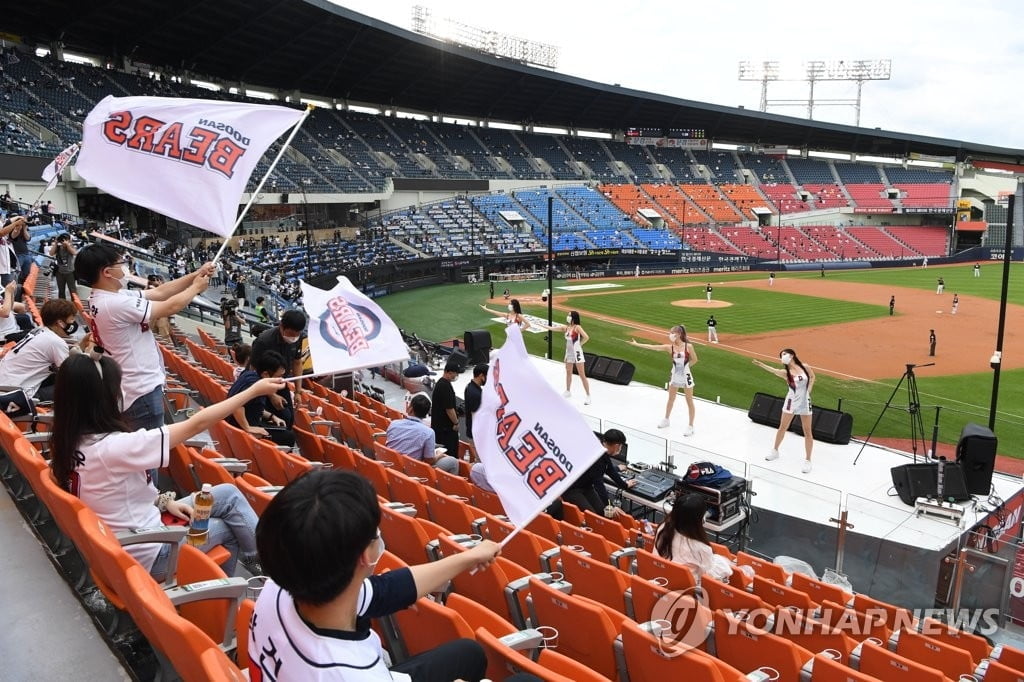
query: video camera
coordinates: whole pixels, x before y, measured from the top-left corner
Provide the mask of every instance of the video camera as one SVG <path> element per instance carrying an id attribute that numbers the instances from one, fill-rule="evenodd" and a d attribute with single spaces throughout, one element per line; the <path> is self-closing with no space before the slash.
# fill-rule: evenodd
<path id="1" fill-rule="evenodd" d="M 219 304 L 222 317 L 234 314 L 238 308 L 238 303 L 235 299 L 225 296 L 220 298 Z"/>

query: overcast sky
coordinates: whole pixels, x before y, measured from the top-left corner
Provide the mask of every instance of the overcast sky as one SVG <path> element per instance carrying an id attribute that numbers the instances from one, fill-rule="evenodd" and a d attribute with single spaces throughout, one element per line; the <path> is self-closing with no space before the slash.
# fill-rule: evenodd
<path id="1" fill-rule="evenodd" d="M 405 28 L 411 27 L 411 8 L 415 3 L 429 7 L 435 17 L 452 17 L 464 23 L 560 46 L 559 72 L 603 82 L 705 102 L 759 109 L 761 83 L 737 81 L 740 60 L 800 62 L 810 59 L 892 59 L 892 80 L 865 83 L 861 119 L 864 126 L 1024 149 L 1024 126 L 1020 122 L 1024 100 L 1024 37 L 1020 28 L 1024 19 L 1024 4 L 1013 0 L 977 0 L 967 3 L 944 0 L 861 0 L 850 3 L 740 0 L 698 3 L 640 0 L 628 2 L 533 0 L 331 0 L 340 5 Z M 814 118 L 853 125 L 856 117 L 853 107 L 817 107 Z M 854 83 L 817 84 L 816 97 L 846 99 L 856 96 Z M 807 84 L 771 84 L 768 98 L 806 99 Z M 769 107 L 771 112 L 807 118 L 806 107 Z"/>

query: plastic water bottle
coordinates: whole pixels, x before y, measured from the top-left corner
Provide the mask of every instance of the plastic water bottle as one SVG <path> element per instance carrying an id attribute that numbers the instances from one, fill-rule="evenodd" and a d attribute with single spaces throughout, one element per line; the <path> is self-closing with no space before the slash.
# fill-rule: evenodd
<path id="1" fill-rule="evenodd" d="M 187 543 L 194 546 L 202 546 L 208 539 L 209 520 L 213 504 L 212 486 L 208 484 L 203 484 L 201 492 L 196 494 L 192 518 L 187 536 Z"/>

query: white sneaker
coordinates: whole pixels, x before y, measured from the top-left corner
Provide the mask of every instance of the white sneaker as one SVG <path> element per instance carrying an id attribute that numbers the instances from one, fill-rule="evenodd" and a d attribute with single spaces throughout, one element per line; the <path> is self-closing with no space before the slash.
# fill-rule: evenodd
<path id="1" fill-rule="evenodd" d="M 666 428 L 670 426 L 670 422 L 669 419 L 665 418 L 666 419 L 663 419 L 658 423 L 657 428 Z"/>
<path id="2" fill-rule="evenodd" d="M 686 437 L 693 436 L 694 434 L 694 430 L 692 426 L 687 426 L 683 434 L 685 438 Z"/>
<path id="3" fill-rule="evenodd" d="M 563 392 L 563 397 L 565 398 L 569 398 L 571 397 L 571 393 L 570 391 L 567 391 Z"/>
<path id="4" fill-rule="evenodd" d="M 801 468 L 801 472 L 805 474 L 810 473 L 812 469 L 812 465 L 810 460 L 805 460 Z"/>
<path id="5" fill-rule="evenodd" d="M 591 399 L 590 395 L 586 395 L 585 399 L 584 400 L 584 405 L 590 405 L 591 403 Z"/>
<path id="6" fill-rule="evenodd" d="M 772 461 L 778 459 L 779 453 L 777 449 L 772 449 L 771 451 L 765 458 L 766 461 Z"/>

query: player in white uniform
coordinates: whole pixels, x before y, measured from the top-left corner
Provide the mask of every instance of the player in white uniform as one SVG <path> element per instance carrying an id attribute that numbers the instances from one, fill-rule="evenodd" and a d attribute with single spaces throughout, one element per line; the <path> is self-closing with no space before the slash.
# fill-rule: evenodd
<path id="1" fill-rule="evenodd" d="M 563 396 L 567 398 L 571 397 L 572 378 L 574 368 L 579 375 L 585 392 L 584 404 L 589 405 L 591 401 L 589 386 L 589 381 L 585 373 L 585 359 L 582 345 L 589 341 L 589 336 L 581 326 L 579 312 L 574 310 L 567 313 L 566 324 L 539 325 L 550 331 L 564 331 L 566 344 L 564 358 L 566 373 L 566 388 Z"/>
<path id="2" fill-rule="evenodd" d="M 503 313 L 491 309 L 484 305 L 479 306 L 484 310 L 489 313 L 496 316 L 504 316 L 506 325 L 514 325 L 519 326 L 522 331 L 528 330 L 531 326 L 529 322 L 523 315 L 521 305 L 518 299 L 511 299 L 507 306 L 507 311 Z"/>
<path id="3" fill-rule="evenodd" d="M 405 608 L 442 587 L 460 573 L 475 568 L 485 570 L 501 550 L 496 543 L 486 540 L 464 551 L 451 554 L 441 560 L 375 574 L 375 567 L 385 553 L 385 540 L 380 533 L 381 510 L 374 490 L 367 480 L 355 472 L 339 470 L 313 471 L 289 483 L 269 504 L 260 521 L 256 543 L 263 555 L 263 569 L 270 579 L 260 594 L 250 626 L 250 679 L 268 682 L 323 681 L 361 682 L 418 679 L 453 680 L 480 680 L 488 666 L 483 650 L 474 640 L 463 639 L 445 643 L 389 669 L 377 634 L 371 628 L 370 618 L 380 618 Z"/>
<path id="4" fill-rule="evenodd" d="M 65 339 L 77 331 L 76 308 L 71 302 L 64 299 L 51 299 L 42 306 L 40 314 L 43 325 L 32 330 L 0 360 L 0 385 L 21 387 L 29 398 L 36 398 L 42 401 L 52 400 L 54 371 L 69 357 L 71 349 Z M 74 349 L 78 351 L 88 350 L 92 345 L 91 335 L 86 334 Z"/>
<path id="5" fill-rule="evenodd" d="M 794 416 L 799 414 L 804 435 L 805 451 L 805 460 L 801 471 L 808 474 L 811 470 L 811 460 L 813 444 L 812 421 L 812 413 L 810 399 L 815 377 L 813 370 L 801 362 L 792 348 L 785 348 L 780 353 L 780 360 L 785 369 L 774 368 L 756 359 L 752 360 L 754 364 L 786 380 L 789 389 L 783 405 L 780 424 L 776 434 L 773 449 L 764 459 L 771 461 L 779 458 L 779 448 Z"/>
<path id="6" fill-rule="evenodd" d="M 175 500 L 172 495 L 158 493 L 148 471 L 169 465 L 169 449 L 203 432 L 251 400 L 274 393 L 285 386 L 283 379 L 262 379 L 247 390 L 202 410 L 185 421 L 149 430 L 128 431 L 119 413 L 121 369 L 111 357 L 97 353 L 96 358 L 83 354 L 70 356 L 58 370 L 54 393 L 54 420 L 51 441 L 51 467 L 59 486 L 81 498 L 115 533 L 162 525 L 162 511 L 184 521 L 192 518 L 194 499 Z M 257 516 L 235 485 L 224 484 L 213 487 L 214 500 L 206 543 L 198 547 L 204 551 L 221 544 L 233 554 L 222 569 L 231 576 L 237 559 L 255 561 Z M 164 579 L 171 545 L 146 543 L 128 546 L 128 551 L 157 579 Z"/>
<path id="7" fill-rule="evenodd" d="M 670 417 L 679 387 L 683 388 L 688 410 L 688 425 L 683 435 L 692 436 L 694 432 L 695 406 L 693 398 L 694 382 L 691 370 L 698 360 L 694 347 L 688 340 L 684 325 L 676 325 L 668 331 L 669 344 L 649 344 L 637 342 L 634 338 L 628 342 L 637 347 L 669 352 L 672 363 L 672 370 L 668 387 L 668 398 L 664 419 L 658 424 L 658 428 L 666 428 L 670 426 Z"/>

